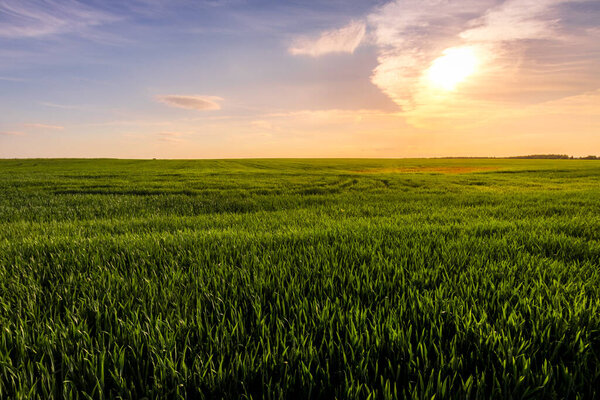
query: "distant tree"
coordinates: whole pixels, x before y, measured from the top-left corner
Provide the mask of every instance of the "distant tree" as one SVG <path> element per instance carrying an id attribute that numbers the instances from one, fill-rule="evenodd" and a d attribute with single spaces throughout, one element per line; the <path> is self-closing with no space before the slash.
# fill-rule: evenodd
<path id="1" fill-rule="evenodd" d="M 559 154 L 534 154 L 536 155 L 532 155 L 518 156 L 510 157 L 508 158 L 519 159 L 569 159 L 569 155 Z"/>

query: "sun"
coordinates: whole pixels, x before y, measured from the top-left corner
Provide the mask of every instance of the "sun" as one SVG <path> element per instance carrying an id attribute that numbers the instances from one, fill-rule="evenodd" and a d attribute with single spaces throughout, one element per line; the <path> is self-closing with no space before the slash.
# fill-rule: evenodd
<path id="1" fill-rule="evenodd" d="M 450 48 L 445 50 L 442 55 L 433 61 L 427 72 L 427 77 L 431 86 L 448 91 L 454 90 L 458 84 L 474 73 L 478 64 L 478 60 L 474 50 L 470 47 L 461 47 L 459 48 Z"/>

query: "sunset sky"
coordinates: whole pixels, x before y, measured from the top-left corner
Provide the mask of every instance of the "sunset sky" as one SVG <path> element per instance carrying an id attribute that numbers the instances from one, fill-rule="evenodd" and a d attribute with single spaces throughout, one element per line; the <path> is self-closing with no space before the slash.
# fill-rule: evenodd
<path id="1" fill-rule="evenodd" d="M 552 153 L 580 156 L 600 153 L 600 1 L 532 0 L 421 0 L 371 1 L 135 0 L 0 0 L 0 157 L 222 158 L 227 157 L 392 157 L 499 156 Z"/>

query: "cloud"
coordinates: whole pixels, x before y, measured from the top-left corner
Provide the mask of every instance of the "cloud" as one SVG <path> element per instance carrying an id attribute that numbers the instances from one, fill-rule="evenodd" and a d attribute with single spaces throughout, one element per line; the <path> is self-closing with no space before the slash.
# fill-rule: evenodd
<path id="1" fill-rule="evenodd" d="M 5 136 L 21 136 L 25 134 L 23 132 L 13 131 L 0 131 L 0 135 Z"/>
<path id="2" fill-rule="evenodd" d="M 64 126 L 46 124 L 36 123 L 27 123 L 29 124 L 25 124 L 22 126 L 29 128 L 45 130 L 63 130 Z"/>
<path id="3" fill-rule="evenodd" d="M 551 101 L 545 102 L 531 106 L 530 109 L 522 109 L 516 110 L 514 112 L 527 115 L 532 113 L 527 111 L 535 111 L 535 115 L 577 116 L 579 120 L 589 124 L 590 129 L 594 119 L 596 130 L 600 128 L 600 89 Z M 571 120 L 572 124 L 576 121 Z"/>
<path id="4" fill-rule="evenodd" d="M 600 81 L 593 73 L 598 67 L 598 43 L 592 40 L 590 31 L 567 27 L 569 14 L 560 6 L 580 2 L 576 0 L 468 0 L 457 2 L 442 0 L 396 0 L 376 8 L 367 18 L 373 42 L 378 51 L 378 66 L 373 70 L 371 81 L 397 104 L 411 124 L 421 127 L 433 127 L 454 120 L 469 121 L 483 120 L 497 114 L 498 110 L 551 100 L 594 88 Z M 476 56 L 478 65 L 473 74 L 458 85 L 455 91 L 436 90 L 427 79 L 428 71 L 445 53 L 466 48 Z M 577 77 L 586 77 L 585 84 Z"/>
<path id="5" fill-rule="evenodd" d="M 161 132 L 158 134 L 160 142 L 161 141 L 176 143 L 184 140 L 181 137 L 183 134 L 179 132 L 167 131 L 163 131 L 165 132 Z"/>
<path id="6" fill-rule="evenodd" d="M 250 119 L 246 121 L 234 121 L 215 126 L 213 129 L 223 132 L 221 136 L 226 139 L 230 146 L 246 156 L 265 157 L 335 157 L 368 156 L 372 157 L 383 156 L 398 156 L 406 153 L 393 153 L 398 150 L 406 151 L 409 132 L 412 128 L 407 126 L 397 114 L 374 109 L 307 109 L 293 111 L 262 114 L 259 119 Z M 379 149 L 394 147 L 387 154 Z"/>
<path id="7" fill-rule="evenodd" d="M 223 100 L 222 98 L 214 96 L 192 95 L 162 95 L 156 97 L 157 100 L 172 107 L 196 110 L 218 110 L 222 108 L 218 102 Z"/>
<path id="8" fill-rule="evenodd" d="M 85 109 L 90 107 L 88 107 L 79 105 L 59 104 L 50 102 L 39 102 L 40 105 L 47 107 L 62 109 L 71 110 L 81 110 Z"/>
<path id="9" fill-rule="evenodd" d="M 331 53 L 353 53 L 365 36 L 366 30 L 366 24 L 361 21 L 351 21 L 349 24 L 339 29 L 330 30 L 322 32 L 318 38 L 301 37 L 295 40 L 288 50 L 293 55 L 306 55 L 316 57 Z"/>
<path id="10" fill-rule="evenodd" d="M 357 110 L 335 109 L 323 109 L 321 110 L 301 110 L 295 111 L 265 114 L 262 122 L 268 122 L 268 119 L 276 119 L 283 118 L 287 119 L 292 118 L 296 121 L 302 121 L 308 123 L 312 123 L 317 122 L 327 124 L 331 123 L 336 124 L 341 122 L 346 123 L 362 122 L 366 118 L 372 118 L 387 117 L 391 115 L 395 115 L 395 113 L 390 113 L 378 110 L 362 109 Z"/>
<path id="11" fill-rule="evenodd" d="M 104 11 L 87 5 L 75 0 L 66 0 L 62 1 L 52 0 L 5 0 L 0 3 L 0 15 L 6 16 L 0 20 L 0 37 L 16 38 L 39 37 L 70 32 L 79 31 L 85 28 L 101 25 L 119 20 L 116 16 Z"/>
<path id="12" fill-rule="evenodd" d="M 415 1 L 411 0 L 397 0 L 376 9 L 368 18 L 374 42 L 379 50 L 378 65 L 373 72 L 372 81 L 378 87 L 404 110 L 412 109 L 417 106 L 416 99 L 420 90 L 419 81 L 425 70 L 444 50 L 456 43 L 456 38 L 470 18 L 479 17 L 491 4 L 490 0 L 455 2 L 436 0 Z"/>
<path id="13" fill-rule="evenodd" d="M 26 79 L 13 77 L 4 76 L 0 76 L 0 81 L 15 82 L 26 82 Z"/>
<path id="14" fill-rule="evenodd" d="M 530 39 L 544 39 L 553 33 L 555 25 L 559 22 L 551 14 L 547 13 L 550 7 L 569 1 L 567 0 L 509 0 L 487 11 L 483 17 L 470 22 L 476 26 L 461 32 L 459 36 L 465 40 L 478 42 L 485 41 L 508 41 Z"/>

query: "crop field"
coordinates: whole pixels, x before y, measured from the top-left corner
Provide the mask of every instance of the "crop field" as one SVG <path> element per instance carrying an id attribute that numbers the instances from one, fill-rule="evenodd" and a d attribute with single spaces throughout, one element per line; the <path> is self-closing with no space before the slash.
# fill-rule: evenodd
<path id="1" fill-rule="evenodd" d="M 251 399 L 387 399 L 504 398 L 579 399 L 600 397 L 600 161 L 560 160 L 343 160 L 145 160 L 0 160 L 0 399 Z"/>

